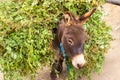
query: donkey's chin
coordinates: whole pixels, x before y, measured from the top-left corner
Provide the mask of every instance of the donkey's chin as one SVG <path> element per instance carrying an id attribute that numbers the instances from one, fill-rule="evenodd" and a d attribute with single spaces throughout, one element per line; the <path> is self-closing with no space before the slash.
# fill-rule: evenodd
<path id="1" fill-rule="evenodd" d="M 74 56 L 72 59 L 72 65 L 77 69 L 81 69 L 86 63 L 85 58 L 84 60 L 84 55 L 82 54 L 81 54 Z"/>

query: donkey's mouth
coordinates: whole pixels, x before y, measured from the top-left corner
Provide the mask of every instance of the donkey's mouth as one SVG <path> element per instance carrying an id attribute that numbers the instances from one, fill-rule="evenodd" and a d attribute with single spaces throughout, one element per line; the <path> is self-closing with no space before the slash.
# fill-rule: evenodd
<path id="1" fill-rule="evenodd" d="M 84 58 L 84 55 L 82 54 L 81 54 L 74 56 L 72 59 L 72 65 L 77 69 L 81 69 L 83 67 L 85 67 L 83 66 L 87 63 L 86 62 Z"/>

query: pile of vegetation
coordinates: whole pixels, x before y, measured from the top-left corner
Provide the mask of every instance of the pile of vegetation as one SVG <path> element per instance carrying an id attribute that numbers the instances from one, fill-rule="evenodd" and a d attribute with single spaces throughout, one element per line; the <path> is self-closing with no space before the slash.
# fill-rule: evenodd
<path id="1" fill-rule="evenodd" d="M 0 4 L 0 71 L 4 73 L 4 80 L 24 80 L 23 76 L 25 75 L 34 74 L 38 68 L 42 68 L 46 65 L 50 67 L 50 63 L 54 62 L 53 61 L 53 52 L 51 43 L 53 38 L 52 32 L 52 28 L 57 27 L 57 23 L 59 20 L 62 14 L 66 11 L 70 11 L 75 14 L 77 15 L 81 15 L 87 12 L 93 8 L 94 7 L 100 5 L 105 1 L 103 0 L 98 1 L 96 0 L 68 0 L 70 1 L 64 0 L 12 0 L 8 1 L 1 1 Z M 101 10 L 97 10 L 87 23 L 84 26 L 86 32 L 88 36 L 88 39 L 85 46 L 85 54 L 87 62 L 87 66 L 81 70 L 76 72 L 77 71 L 73 68 L 71 69 L 70 74 L 68 77 L 68 80 L 77 80 L 78 76 L 87 76 L 90 80 L 90 73 L 94 71 L 99 73 L 101 69 L 104 62 L 104 55 L 109 47 L 109 44 L 111 37 L 110 33 L 109 33 L 111 29 L 107 26 L 105 24 L 101 19 L 102 14 L 103 14 Z M 35 79 L 32 75 L 33 78 L 30 79 Z"/>

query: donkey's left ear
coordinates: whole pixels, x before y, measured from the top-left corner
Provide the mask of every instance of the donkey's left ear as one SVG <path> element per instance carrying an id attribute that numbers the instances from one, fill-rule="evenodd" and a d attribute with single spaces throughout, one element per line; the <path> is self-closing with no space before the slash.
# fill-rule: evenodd
<path id="1" fill-rule="evenodd" d="M 69 12 L 67 12 L 63 15 L 64 21 L 67 25 L 68 26 L 69 26 L 73 23 L 74 19 L 74 17 L 71 12 L 67 11 Z"/>
<path id="2" fill-rule="evenodd" d="M 89 18 L 96 10 L 96 8 L 95 8 L 90 11 L 79 17 L 80 24 L 84 24 Z"/>

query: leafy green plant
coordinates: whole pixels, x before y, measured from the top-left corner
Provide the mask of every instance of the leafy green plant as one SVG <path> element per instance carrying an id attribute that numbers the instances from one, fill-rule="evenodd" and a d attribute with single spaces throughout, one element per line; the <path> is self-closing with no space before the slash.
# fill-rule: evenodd
<path id="1" fill-rule="evenodd" d="M 53 38 L 52 33 L 52 28 L 57 27 L 57 23 L 59 19 L 64 12 L 68 10 L 77 15 L 81 15 L 90 10 L 99 4 L 103 3 L 104 0 L 99 1 L 95 0 L 75 0 L 77 1 L 72 0 L 68 1 L 60 0 L 21 0 L 15 1 L 17 0 L 13 0 L 9 1 L 2 1 L 0 4 L 0 67 L 1 65 L 0 70 L 5 74 L 4 79 L 7 80 L 15 80 L 13 79 L 22 80 L 24 79 L 20 76 L 28 75 L 32 73 L 35 74 L 37 68 L 41 67 L 41 68 L 45 65 L 49 66 L 50 64 L 53 60 L 53 54 L 51 42 L 52 38 Z M 101 10 L 97 10 L 93 16 L 90 19 L 84 26 L 85 30 L 88 35 L 88 39 L 85 46 L 85 53 L 88 64 L 87 65 L 83 70 L 77 71 L 73 68 L 72 69 L 68 78 L 68 80 L 76 80 L 80 75 L 81 77 L 85 75 L 89 77 L 90 80 L 90 74 L 92 71 L 99 72 L 101 69 L 104 62 L 104 54 L 107 50 L 109 47 L 109 42 L 111 38 L 111 35 L 109 34 L 110 30 L 111 29 L 107 26 L 105 24 L 101 19 L 102 14 Z"/>

